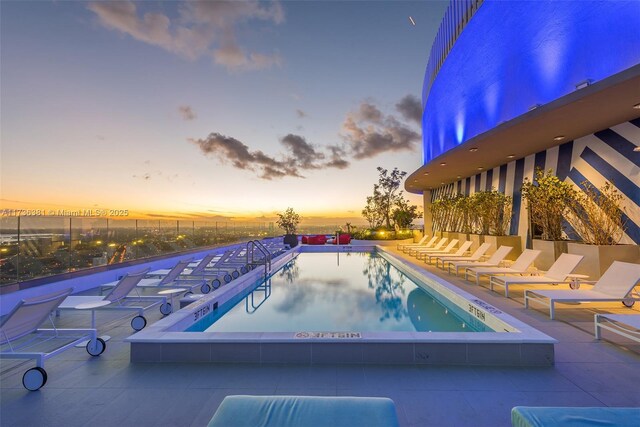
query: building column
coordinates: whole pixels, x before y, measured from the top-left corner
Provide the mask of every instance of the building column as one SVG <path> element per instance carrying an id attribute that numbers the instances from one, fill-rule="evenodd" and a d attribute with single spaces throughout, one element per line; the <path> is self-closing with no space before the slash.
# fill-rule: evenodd
<path id="1" fill-rule="evenodd" d="M 433 234 L 433 224 L 431 210 L 431 202 L 432 194 L 431 190 L 423 190 L 423 205 L 424 227 L 424 231 L 425 235 L 429 235 L 429 236 Z"/>

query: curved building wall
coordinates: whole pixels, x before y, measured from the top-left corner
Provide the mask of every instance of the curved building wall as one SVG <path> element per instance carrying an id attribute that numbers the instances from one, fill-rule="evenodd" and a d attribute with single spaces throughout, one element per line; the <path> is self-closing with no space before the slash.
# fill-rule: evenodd
<path id="1" fill-rule="evenodd" d="M 424 163 L 501 123 L 523 114 L 536 104 L 545 104 L 577 90 L 575 85 L 588 79 L 596 82 L 640 63 L 640 1 L 487 1 L 477 11 L 455 43 L 430 88 L 425 80 L 423 97 L 426 101 L 423 115 Z"/>

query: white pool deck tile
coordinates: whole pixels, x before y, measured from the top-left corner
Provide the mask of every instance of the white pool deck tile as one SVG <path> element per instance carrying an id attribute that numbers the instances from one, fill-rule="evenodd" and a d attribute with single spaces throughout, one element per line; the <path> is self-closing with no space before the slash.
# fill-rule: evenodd
<path id="1" fill-rule="evenodd" d="M 517 405 L 550 406 L 640 406 L 640 398 L 637 392 L 640 381 L 640 345 L 607 332 L 600 343 L 593 338 L 593 312 L 640 313 L 640 308 L 627 309 L 612 304 L 586 309 L 560 305 L 557 320 L 551 321 L 543 309 L 525 310 L 522 304 L 522 292 L 514 288 L 513 298 L 507 299 L 483 286 L 475 286 L 428 266 L 429 271 L 448 279 L 455 285 L 558 340 L 555 349 L 555 365 L 550 367 L 458 366 L 407 366 L 382 364 L 376 365 L 308 365 L 230 363 L 129 363 L 129 344 L 123 341 L 132 333 L 128 319 L 115 319 L 111 313 L 98 313 L 99 332 L 112 336 L 105 353 L 97 358 L 90 358 L 84 349 L 72 349 L 45 363 L 50 381 L 38 392 L 28 392 L 21 386 L 22 373 L 33 363 L 5 360 L 0 363 L 0 426 L 205 426 L 225 396 L 236 394 L 273 395 L 384 396 L 394 399 L 401 426 L 510 426 L 510 409 Z M 57 321 L 62 326 L 86 326 L 90 319 L 82 314 L 64 313 Z M 162 316 L 154 312 L 149 315 L 149 321 L 157 321 Z M 198 360 L 198 349 L 194 347 L 194 360 Z M 274 357 L 283 352 L 274 349 Z"/>

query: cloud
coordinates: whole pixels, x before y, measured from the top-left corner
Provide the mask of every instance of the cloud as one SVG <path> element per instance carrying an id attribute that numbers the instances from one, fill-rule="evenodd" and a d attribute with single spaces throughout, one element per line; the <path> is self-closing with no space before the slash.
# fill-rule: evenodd
<path id="1" fill-rule="evenodd" d="M 421 103 L 418 98 L 412 95 L 407 95 L 399 101 L 395 106 L 397 110 L 402 116 L 405 120 L 412 121 L 420 126 L 422 123 L 422 116 L 423 112 Z"/>
<path id="2" fill-rule="evenodd" d="M 331 153 L 330 157 L 330 161 L 325 164 L 326 167 L 341 169 L 346 169 L 350 165 L 349 161 L 344 159 L 347 157 L 347 152 L 343 147 L 336 145 L 330 145 L 327 147 Z"/>
<path id="3" fill-rule="evenodd" d="M 296 109 L 296 114 L 298 118 L 303 118 L 308 117 L 307 113 L 304 111 L 300 109 Z"/>
<path id="4" fill-rule="evenodd" d="M 277 52 L 268 54 L 249 51 L 238 43 L 239 26 L 260 21 L 278 24 L 284 22 L 284 12 L 279 2 L 264 3 L 256 0 L 246 1 L 195 1 L 178 4 L 178 17 L 171 19 L 165 14 L 157 12 L 139 13 L 136 4 L 131 1 L 92 2 L 86 7 L 96 14 L 101 25 L 106 28 L 126 34 L 139 41 L 159 47 L 190 60 L 195 60 L 201 57 L 210 57 L 217 64 L 224 66 L 230 71 L 259 70 L 281 65 L 282 59 Z"/>
<path id="5" fill-rule="evenodd" d="M 193 120 L 197 118 L 197 114 L 195 112 L 192 108 L 192 107 L 185 105 L 178 107 L 178 110 L 181 116 L 185 121 L 189 121 Z"/>
<path id="6" fill-rule="evenodd" d="M 213 156 L 223 163 L 230 162 L 232 166 L 238 169 L 256 171 L 262 179 L 270 180 L 276 178 L 281 178 L 287 176 L 298 177 L 302 177 L 298 171 L 296 165 L 291 163 L 286 159 L 278 160 L 266 154 L 259 150 L 254 151 L 250 151 L 248 146 L 240 141 L 232 137 L 225 136 L 219 133 L 211 133 L 207 138 L 201 139 L 190 139 L 189 141 L 197 146 L 203 154 Z"/>
<path id="7" fill-rule="evenodd" d="M 359 159 L 371 158 L 386 152 L 414 151 L 416 142 L 420 140 L 420 135 L 406 124 L 401 122 L 394 116 L 382 113 L 379 108 L 369 102 L 362 102 L 357 111 L 348 113 L 342 125 L 342 135 L 354 159 Z"/>
<path id="8" fill-rule="evenodd" d="M 291 152 L 294 161 L 303 169 L 317 169 L 321 166 L 316 162 L 325 158 L 324 154 L 316 151 L 313 145 L 309 144 L 304 137 L 293 134 L 289 134 L 281 139 L 281 143 Z"/>

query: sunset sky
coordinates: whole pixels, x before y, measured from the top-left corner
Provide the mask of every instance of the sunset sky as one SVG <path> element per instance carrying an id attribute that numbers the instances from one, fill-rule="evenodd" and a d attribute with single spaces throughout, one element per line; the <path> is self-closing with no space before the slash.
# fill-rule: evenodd
<path id="1" fill-rule="evenodd" d="M 290 206 L 306 217 L 358 217 L 377 177 L 376 167 L 399 168 L 410 173 L 422 164 L 420 96 L 429 49 L 448 2 L 415 1 L 285 2 L 105 2 L 3 1 L 1 5 L 1 208 L 102 208 L 127 209 L 136 214 L 160 213 L 172 216 L 253 218 L 270 216 Z M 414 203 L 421 205 L 421 196 L 409 196 Z"/>

